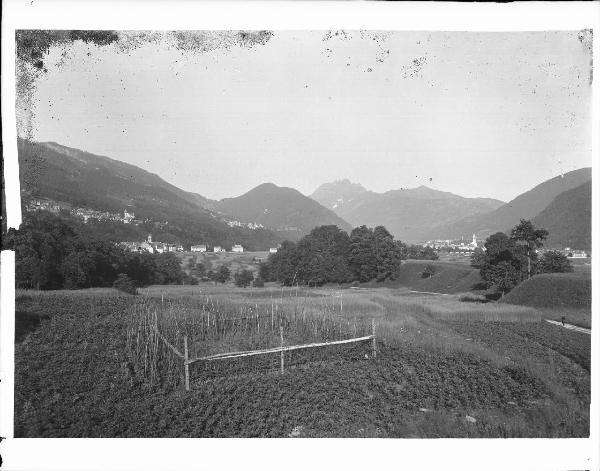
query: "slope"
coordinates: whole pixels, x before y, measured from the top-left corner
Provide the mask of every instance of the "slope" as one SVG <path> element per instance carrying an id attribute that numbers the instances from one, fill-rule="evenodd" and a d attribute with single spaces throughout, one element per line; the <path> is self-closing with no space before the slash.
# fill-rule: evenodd
<path id="1" fill-rule="evenodd" d="M 20 181 L 23 199 L 36 198 L 46 198 L 84 208 L 120 213 L 126 208 L 135 212 L 136 218 L 144 221 L 136 233 L 139 238 L 151 231 L 157 240 L 178 242 L 187 245 L 202 243 L 226 245 L 241 243 L 252 249 L 265 249 L 282 239 L 270 231 L 241 228 L 231 228 L 214 213 L 200 206 L 199 195 L 186 192 L 166 182 L 156 175 L 134 166 L 105 157 L 53 143 L 41 143 L 18 139 Z"/>
<path id="2" fill-rule="evenodd" d="M 560 194 L 541 212 L 531 221 L 537 227 L 543 227 L 549 231 L 549 236 L 544 245 L 547 247 L 560 248 L 570 247 L 576 249 L 591 250 L 591 181 Z"/>
<path id="3" fill-rule="evenodd" d="M 223 213 L 234 217 L 243 222 L 251 222 L 261 224 L 270 229 L 278 232 L 288 239 L 297 239 L 306 234 L 316 226 L 333 224 L 346 231 L 351 230 L 351 226 L 332 211 L 322 206 L 315 201 L 303 195 L 295 189 L 277 186 L 271 183 L 265 183 L 238 197 L 223 199 L 216 205 L 216 209 Z"/>
<path id="4" fill-rule="evenodd" d="M 532 219 L 542 211 L 560 194 L 583 184 L 591 179 L 591 168 L 588 167 L 572 171 L 555 177 L 540 184 L 493 211 L 483 214 L 470 216 L 448 224 L 441 224 L 428 233 L 428 238 L 434 239 L 457 238 L 464 236 L 468 237 L 474 233 L 483 238 L 495 232 L 509 230 L 517 224 L 521 218 Z"/>

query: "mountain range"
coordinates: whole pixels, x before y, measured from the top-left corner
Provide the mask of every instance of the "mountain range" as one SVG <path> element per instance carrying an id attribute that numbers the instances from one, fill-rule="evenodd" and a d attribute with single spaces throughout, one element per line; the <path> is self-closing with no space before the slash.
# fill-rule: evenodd
<path id="1" fill-rule="evenodd" d="M 77 207 L 120 213 L 125 209 L 135 213 L 137 219 L 150 220 L 140 231 L 139 237 L 146 237 L 145 231 L 153 231 L 156 240 L 175 241 L 188 245 L 203 243 L 227 246 L 240 243 L 250 250 L 265 250 L 284 240 L 297 240 L 316 226 L 334 224 L 345 230 L 351 230 L 349 224 L 335 214 L 294 189 L 280 187 L 269 183 L 260 185 L 247 193 L 236 198 L 227 198 L 220 201 L 212 200 L 196 193 L 184 191 L 143 169 L 109 158 L 50 142 L 34 142 L 19 138 L 18 149 L 21 187 L 23 198 L 45 198 Z"/>
<path id="2" fill-rule="evenodd" d="M 555 177 L 546 181 L 523 193 L 507 203 L 490 212 L 465 217 L 446 224 L 439 225 L 431 229 L 428 233 L 428 238 L 432 239 L 441 238 L 453 238 L 468 237 L 474 233 L 480 238 L 484 238 L 495 232 L 501 231 L 506 232 L 516 225 L 520 219 L 533 219 L 550 205 L 556 197 L 567 191 L 591 181 L 591 168 L 582 168 Z M 559 246 L 568 245 L 566 234 L 555 233 L 554 240 Z M 584 203 L 591 215 L 591 198 Z M 591 228 L 591 218 L 586 222 Z M 544 218 L 545 223 L 549 223 L 548 218 Z"/>
<path id="3" fill-rule="evenodd" d="M 507 203 L 489 198 L 467 198 L 423 186 L 377 193 L 366 189 L 360 184 L 344 180 L 323 184 L 309 197 L 292 188 L 280 187 L 272 183 L 264 183 L 237 197 L 213 201 L 197 193 L 182 190 L 146 170 L 109 158 L 50 142 L 36 142 L 18 139 L 20 179 L 23 198 L 44 198 L 67 203 L 73 206 L 121 213 L 126 208 L 146 223 L 135 229 L 127 228 L 129 236 L 145 237 L 147 231 L 153 231 L 156 237 L 188 245 L 202 243 L 225 246 L 240 243 L 251 250 L 264 250 L 284 240 L 297 240 L 317 225 L 334 224 L 346 231 L 363 224 L 369 226 L 383 225 L 397 238 L 406 242 L 420 242 L 425 240 L 470 237 L 474 232 L 480 239 L 496 231 L 507 231 L 522 218 L 533 219 L 535 225 L 549 229 L 551 246 L 589 249 L 591 245 L 591 168 L 586 168 L 573 171 L 544 182 Z"/>
<path id="4" fill-rule="evenodd" d="M 397 238 L 410 242 L 418 242 L 428 238 L 432 227 L 442 224 L 449 224 L 461 218 L 487 213 L 503 205 L 503 201 L 487 198 L 466 198 L 447 192 L 436 190 L 423 186 L 412 189 L 391 190 L 384 193 L 378 193 L 366 190 L 361 185 L 344 180 L 321 185 L 310 197 L 334 211 L 354 226 L 363 225 L 371 226 L 383 225 Z"/>

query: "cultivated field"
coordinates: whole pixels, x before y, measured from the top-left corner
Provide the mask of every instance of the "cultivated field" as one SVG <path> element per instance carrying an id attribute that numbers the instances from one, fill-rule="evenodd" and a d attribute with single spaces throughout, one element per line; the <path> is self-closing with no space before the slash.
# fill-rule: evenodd
<path id="1" fill-rule="evenodd" d="M 419 294 L 406 288 L 312 289 L 268 287 L 241 289 L 207 283 L 196 286 L 156 286 L 141 290 L 138 296 L 123 295 L 109 289 L 53 292 L 22 292 L 18 294 L 15 390 L 15 431 L 20 437 L 164 437 L 289 436 L 316 437 L 584 437 L 589 431 L 590 367 L 590 336 L 542 322 L 543 310 L 501 303 L 479 303 L 474 296 Z M 280 353 L 190 364 L 190 392 L 185 391 L 183 362 L 155 333 L 154 325 L 171 345 L 182 353 L 186 336 L 191 357 L 278 347 L 282 325 L 285 345 L 336 340 L 370 334 L 373 319 L 377 334 L 377 354 L 374 359 L 371 341 L 285 353 L 285 372 L 280 372 Z"/>

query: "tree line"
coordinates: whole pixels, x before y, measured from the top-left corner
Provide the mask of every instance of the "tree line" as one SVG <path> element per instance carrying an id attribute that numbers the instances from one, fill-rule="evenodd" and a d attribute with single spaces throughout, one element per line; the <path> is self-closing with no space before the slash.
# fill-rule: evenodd
<path id="1" fill-rule="evenodd" d="M 372 228 L 361 226 L 353 229 L 349 234 L 334 225 L 318 226 L 297 242 L 284 241 L 276 253 L 270 255 L 268 260 L 260 266 L 260 277 L 266 281 L 276 281 L 287 286 L 298 284 L 302 285 L 319 286 L 330 283 L 367 282 L 373 280 L 382 281 L 396 278 L 402 260 L 407 258 L 407 245 L 395 240 L 385 227 L 379 226 Z"/>
<path id="2" fill-rule="evenodd" d="M 492 287 L 503 294 L 509 291 L 523 281 L 539 273 L 549 273 L 572 272 L 573 268 L 569 260 L 561 251 L 545 251 L 540 258 L 538 251 L 550 233 L 544 228 L 535 228 L 531 221 L 522 219 L 519 224 L 512 229 L 510 235 L 500 232 L 495 233 L 487 238 L 484 245 L 485 249 L 477 248 L 471 256 L 471 266 L 480 269 L 481 277 L 488 288 Z"/>
<path id="3" fill-rule="evenodd" d="M 182 269 L 180 260 L 172 253 L 155 254 L 145 253 L 133 253 L 123 249 L 110 239 L 90 233 L 89 228 L 76 218 L 40 211 L 33 213 L 26 213 L 22 225 L 18 230 L 10 229 L 2 241 L 3 249 L 15 250 L 15 276 L 16 286 L 20 288 L 49 289 L 73 289 L 93 287 L 112 286 L 120 275 L 124 275 L 138 286 L 153 284 L 178 284 L 183 282 L 186 276 Z"/>

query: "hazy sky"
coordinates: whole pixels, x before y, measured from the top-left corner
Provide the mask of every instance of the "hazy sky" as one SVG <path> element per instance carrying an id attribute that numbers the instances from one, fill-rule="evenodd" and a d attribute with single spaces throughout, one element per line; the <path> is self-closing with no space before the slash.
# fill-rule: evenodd
<path id="1" fill-rule="evenodd" d="M 275 32 L 266 44 L 247 48 L 215 41 L 206 52 L 187 52 L 174 47 L 167 34 L 123 51 L 118 45 L 99 47 L 77 43 L 66 49 L 52 48 L 46 63 L 49 72 L 37 80 L 33 123 L 35 140 L 56 142 L 131 163 L 155 173 L 179 187 L 212 198 L 235 197 L 264 182 L 293 187 L 308 195 L 322 183 L 346 177 L 376 191 L 424 185 L 466 196 L 493 197 L 507 201 L 544 180 L 566 171 L 591 165 L 591 111 L 590 52 L 576 32 L 499 33 L 349 32 L 329 35 L 324 32 Z"/>

